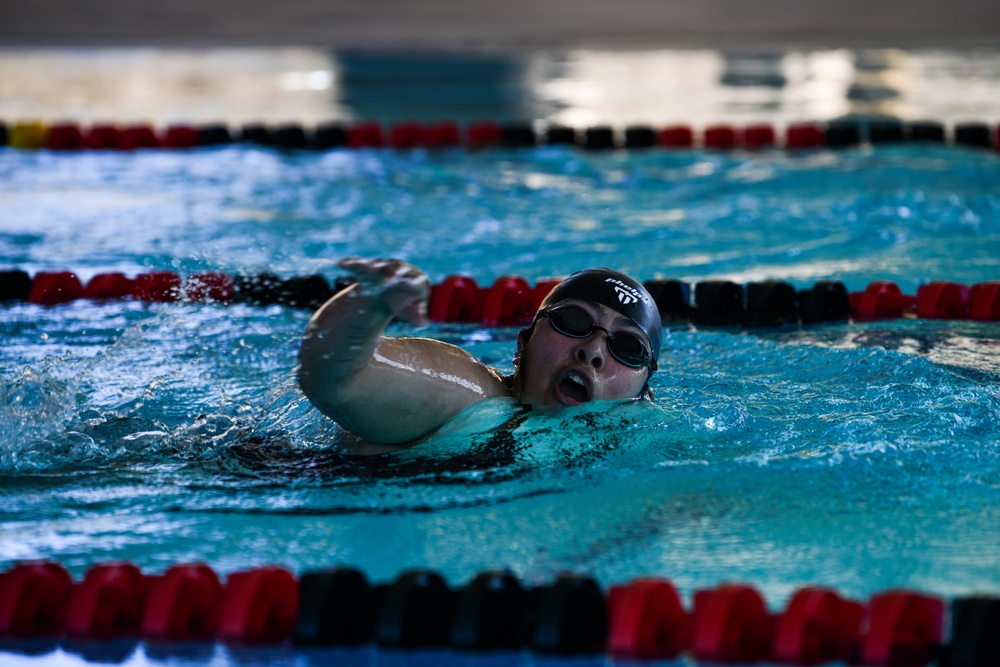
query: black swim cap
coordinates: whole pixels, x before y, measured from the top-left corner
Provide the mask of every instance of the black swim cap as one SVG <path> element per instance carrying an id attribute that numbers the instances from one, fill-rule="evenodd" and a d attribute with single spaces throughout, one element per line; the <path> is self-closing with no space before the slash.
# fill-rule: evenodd
<path id="1" fill-rule="evenodd" d="M 556 286 L 542 302 L 541 309 L 567 299 L 578 299 L 599 303 L 625 316 L 637 325 L 646 335 L 649 341 L 653 359 L 658 360 L 662 337 L 662 326 L 659 310 L 653 298 L 643 285 L 625 274 L 605 268 L 585 270 L 575 273 Z"/>

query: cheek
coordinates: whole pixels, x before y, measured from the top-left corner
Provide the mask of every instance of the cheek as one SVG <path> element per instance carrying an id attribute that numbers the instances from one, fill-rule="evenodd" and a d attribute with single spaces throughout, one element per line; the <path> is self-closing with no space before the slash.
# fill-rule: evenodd
<path id="1" fill-rule="evenodd" d="M 530 342 L 524 352 L 522 365 L 525 369 L 528 380 L 535 384 L 543 384 L 550 374 L 553 367 L 566 356 L 566 352 L 560 349 L 558 344 L 541 338 Z"/>
<path id="2" fill-rule="evenodd" d="M 605 377 L 603 398 L 611 400 L 637 397 L 646 383 L 646 373 L 644 369 L 638 372 L 625 366 L 619 370 Z"/>
<path id="3" fill-rule="evenodd" d="M 572 356 L 576 340 L 563 336 L 553 336 L 546 333 L 540 335 L 539 331 L 528 343 L 525 353 L 525 358 L 529 360 L 533 367 L 542 368 L 550 368 Z"/>
<path id="4" fill-rule="evenodd" d="M 571 357 L 573 340 L 563 336 L 556 337 L 541 335 L 536 333 L 525 347 L 520 367 L 522 387 L 525 399 L 531 399 L 546 403 L 550 402 L 556 370 Z"/>

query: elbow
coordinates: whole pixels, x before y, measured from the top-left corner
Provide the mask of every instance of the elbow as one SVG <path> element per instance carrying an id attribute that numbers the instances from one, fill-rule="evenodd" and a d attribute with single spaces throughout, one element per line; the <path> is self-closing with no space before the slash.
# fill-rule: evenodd
<path id="1" fill-rule="evenodd" d="M 329 402 L 330 387 L 326 386 L 322 381 L 323 374 L 318 372 L 313 366 L 305 361 L 300 360 L 297 375 L 298 384 L 301 391 L 312 404 L 326 414 L 325 404 Z"/>
<path id="2" fill-rule="evenodd" d="M 311 375 L 306 369 L 304 365 L 300 362 L 297 373 L 298 386 L 305 396 L 312 402 L 313 400 L 314 390 Z"/>
<path id="3" fill-rule="evenodd" d="M 349 428 L 345 407 L 353 395 L 349 385 L 332 380 L 328 369 L 320 365 L 310 363 L 306 360 L 301 360 L 298 369 L 297 374 L 298 386 L 311 405 L 323 414 L 345 428 Z"/>
<path id="4" fill-rule="evenodd" d="M 298 357 L 297 379 L 299 387 L 309 400 L 318 407 L 318 399 L 329 390 L 324 380 L 330 376 L 329 369 L 325 369 L 324 358 L 324 352 L 317 339 L 315 332 L 307 329 L 302 339 Z"/>
<path id="5" fill-rule="evenodd" d="M 314 365 L 310 351 L 310 336 L 308 332 L 302 339 L 298 357 L 297 378 L 298 384 L 303 393 L 312 401 L 314 389 Z"/>

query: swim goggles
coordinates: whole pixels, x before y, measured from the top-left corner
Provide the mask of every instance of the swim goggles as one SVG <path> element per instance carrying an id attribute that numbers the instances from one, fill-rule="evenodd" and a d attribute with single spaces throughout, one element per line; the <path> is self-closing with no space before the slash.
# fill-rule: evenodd
<path id="1" fill-rule="evenodd" d="M 649 367 L 651 372 L 657 369 L 656 362 L 648 348 L 637 335 L 625 331 L 614 333 L 596 324 L 590 314 L 580 306 L 567 305 L 544 309 L 538 312 L 538 316 L 547 317 L 554 330 L 563 335 L 573 338 L 586 338 L 598 331 L 606 333 L 608 349 L 612 357 L 624 365 L 633 368 Z"/>

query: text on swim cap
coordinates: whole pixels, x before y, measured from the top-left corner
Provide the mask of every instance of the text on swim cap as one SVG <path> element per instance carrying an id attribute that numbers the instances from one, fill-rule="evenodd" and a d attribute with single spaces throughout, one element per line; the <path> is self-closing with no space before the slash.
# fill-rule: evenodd
<path id="1" fill-rule="evenodd" d="M 647 304 L 649 302 L 644 295 L 635 288 L 619 280 L 610 277 L 605 279 L 605 283 L 612 283 L 617 297 L 620 303 L 624 305 L 630 305 L 640 300 Z"/>

